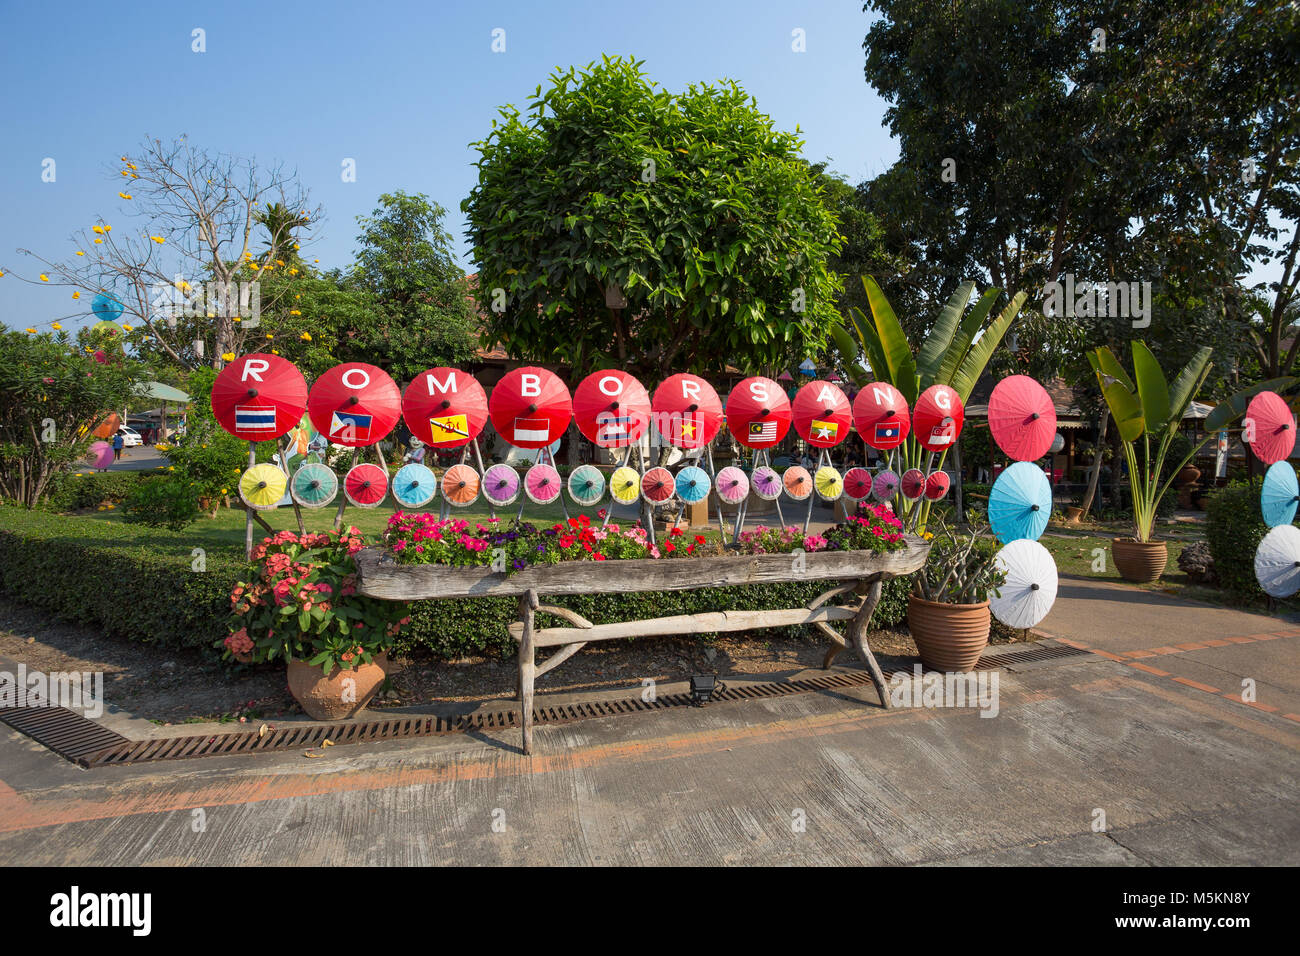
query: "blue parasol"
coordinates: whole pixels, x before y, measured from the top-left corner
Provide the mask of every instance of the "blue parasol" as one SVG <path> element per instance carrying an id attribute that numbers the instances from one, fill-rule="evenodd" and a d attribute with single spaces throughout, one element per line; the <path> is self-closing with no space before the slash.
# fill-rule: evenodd
<path id="1" fill-rule="evenodd" d="M 1274 462 L 1266 471 L 1261 489 L 1261 510 L 1265 522 L 1270 528 L 1293 523 L 1297 512 L 1297 506 L 1300 501 L 1300 488 L 1293 466 L 1286 460 Z"/>
<path id="2" fill-rule="evenodd" d="M 676 493 L 685 503 L 696 503 L 703 500 L 708 496 L 712 483 L 708 473 L 698 466 L 688 466 L 681 469 L 678 473 L 675 480 Z"/>
<path id="3" fill-rule="evenodd" d="M 427 504 L 437 496 L 437 479 L 432 470 L 420 463 L 411 463 L 402 467 L 393 478 L 391 484 L 391 493 L 400 505 L 409 508 L 420 508 Z"/>
<path id="4" fill-rule="evenodd" d="M 578 467 L 571 472 L 568 481 L 568 490 L 571 498 L 580 505 L 589 506 L 599 502 L 604 495 L 606 483 L 603 473 L 593 465 L 587 464 Z"/>
<path id="5" fill-rule="evenodd" d="M 1051 486 L 1044 472 L 1030 462 L 1016 462 L 999 474 L 990 492 L 988 506 L 988 514 L 994 534 L 1002 544 L 1024 538 L 1037 541 L 1047 527 L 1052 507 Z"/>

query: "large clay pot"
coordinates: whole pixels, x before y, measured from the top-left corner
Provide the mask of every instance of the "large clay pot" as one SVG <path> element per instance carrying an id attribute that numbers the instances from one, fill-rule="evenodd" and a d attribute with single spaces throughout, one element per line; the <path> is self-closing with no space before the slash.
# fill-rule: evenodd
<path id="1" fill-rule="evenodd" d="M 1071 524 L 1078 524 L 1083 516 L 1083 509 L 1078 506 L 1068 506 L 1066 510 L 1066 523 Z"/>
<path id="2" fill-rule="evenodd" d="M 1114 538 L 1112 542 L 1112 553 L 1116 567 L 1123 579 L 1136 583 L 1151 583 L 1160 578 L 1166 566 L 1168 555 L 1166 542 L 1162 541 L 1141 542 L 1131 538 Z"/>
<path id="3" fill-rule="evenodd" d="M 948 672 L 968 672 L 974 669 L 983 650 L 987 646 L 991 625 L 989 601 L 971 605 L 932 602 L 909 594 L 908 627 L 923 663 L 933 669 Z"/>
<path id="4" fill-rule="evenodd" d="M 1199 478 L 1201 474 L 1200 470 L 1191 464 L 1185 466 L 1176 474 L 1174 484 L 1178 487 L 1195 483 Z"/>
<path id="5" fill-rule="evenodd" d="M 351 718 L 360 712 L 376 694 L 385 679 L 388 662 L 385 654 L 379 654 L 368 664 L 364 664 L 352 670 L 335 669 L 329 676 L 325 675 L 320 667 L 313 667 L 301 661 L 290 661 L 288 665 L 288 682 L 291 693 L 309 716 L 317 720 L 335 720 Z"/>

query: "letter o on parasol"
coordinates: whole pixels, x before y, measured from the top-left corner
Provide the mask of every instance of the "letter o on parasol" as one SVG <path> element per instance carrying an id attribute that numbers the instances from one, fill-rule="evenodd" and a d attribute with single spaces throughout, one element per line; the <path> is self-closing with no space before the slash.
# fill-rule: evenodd
<path id="1" fill-rule="evenodd" d="M 375 444 L 389 434 L 401 415 L 402 398 L 398 386 L 386 372 L 375 366 L 362 363 L 347 363 L 329 369 L 313 384 L 308 401 L 308 413 L 313 426 L 331 442 L 349 447 L 361 447 Z"/>
<path id="2" fill-rule="evenodd" d="M 647 390 L 634 376 L 620 370 L 604 370 L 591 373 L 579 383 L 573 394 L 573 415 L 580 432 L 597 446 L 605 448 L 621 448 L 638 442 L 646 433 L 651 419 L 651 402 Z"/>

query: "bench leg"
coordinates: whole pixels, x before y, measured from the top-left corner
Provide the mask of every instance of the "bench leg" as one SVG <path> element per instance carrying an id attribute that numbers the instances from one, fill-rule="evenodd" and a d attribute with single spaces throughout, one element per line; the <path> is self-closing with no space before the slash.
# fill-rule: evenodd
<path id="1" fill-rule="evenodd" d="M 519 645 L 519 665 L 518 674 L 519 696 L 521 703 L 521 712 L 522 752 L 527 755 L 532 753 L 532 734 L 535 669 L 534 625 L 537 600 L 535 592 L 530 591 L 519 598 L 519 610 L 523 627 Z"/>
<path id="2" fill-rule="evenodd" d="M 864 600 L 856 615 L 850 623 L 847 635 L 858 651 L 869 671 L 873 683 L 885 709 L 891 707 L 882 672 L 869 646 L 867 636 L 872 615 L 880 599 L 883 585 L 882 580 L 878 578 L 869 582 L 865 582 L 858 588 L 864 595 Z"/>

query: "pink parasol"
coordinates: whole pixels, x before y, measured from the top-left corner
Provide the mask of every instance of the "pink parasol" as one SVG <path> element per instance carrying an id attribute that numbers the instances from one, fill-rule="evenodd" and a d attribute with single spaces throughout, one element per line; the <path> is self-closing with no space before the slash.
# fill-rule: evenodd
<path id="1" fill-rule="evenodd" d="M 1294 449 L 1296 438 L 1296 420 L 1286 402 L 1273 391 L 1261 391 L 1250 400 L 1243 422 L 1243 441 L 1263 463 L 1270 465 L 1288 458 Z"/>
<path id="2" fill-rule="evenodd" d="M 849 469 L 844 476 L 844 495 L 851 500 L 856 501 L 864 500 L 870 495 L 873 485 L 873 478 L 870 472 L 860 466 Z"/>
<path id="3" fill-rule="evenodd" d="M 748 494 L 749 488 L 749 481 L 744 472 L 735 466 L 727 466 L 720 470 L 716 476 L 715 487 L 720 498 L 727 503 L 736 504 L 744 500 Z"/>
<path id="4" fill-rule="evenodd" d="M 524 487 L 525 493 L 530 500 L 538 504 L 548 504 L 556 500 L 562 492 L 564 484 L 555 468 L 548 464 L 540 463 L 530 467 L 524 477 Z"/>
<path id="5" fill-rule="evenodd" d="M 887 469 L 876 474 L 873 479 L 872 492 L 876 499 L 883 502 L 892 498 L 897 491 L 900 483 L 899 475 Z"/>
<path id="6" fill-rule="evenodd" d="M 796 395 L 792 407 L 793 424 L 798 434 L 813 447 L 822 448 L 834 447 L 848 437 L 852 415 L 851 405 L 846 395 L 837 385 L 829 381 L 815 381 L 802 386 Z"/>
<path id="7" fill-rule="evenodd" d="M 664 467 L 654 467 L 645 472 L 641 480 L 641 494 L 648 501 L 652 503 L 662 503 L 672 498 L 675 492 L 675 477 Z"/>
<path id="8" fill-rule="evenodd" d="M 946 472 L 939 470 L 931 473 L 926 477 L 924 495 L 927 499 L 938 500 L 945 497 L 950 487 L 950 478 Z"/>
<path id="9" fill-rule="evenodd" d="M 900 488 L 904 497 L 910 500 L 919 499 L 923 495 L 926 483 L 925 474 L 918 469 L 909 469 L 901 475 Z"/>
<path id="10" fill-rule="evenodd" d="M 990 430 L 999 447 L 1011 458 L 1018 461 L 1033 461 L 1048 454 L 1056 434 L 1057 418 L 1053 401 L 1043 386 L 1031 377 L 1024 375 L 1014 375 L 1003 379 L 994 388 L 988 401 L 988 419 Z"/>
<path id="11" fill-rule="evenodd" d="M 110 443 L 103 441 L 95 441 L 90 448 L 91 466 L 96 469 L 106 469 L 114 461 L 114 449 Z"/>

